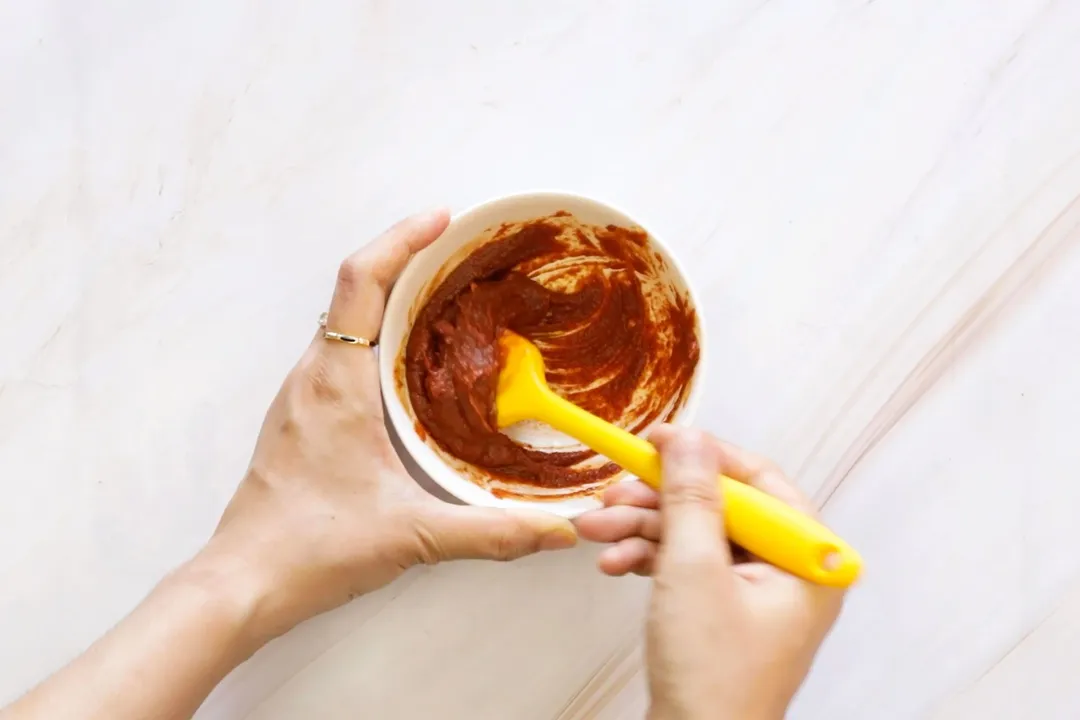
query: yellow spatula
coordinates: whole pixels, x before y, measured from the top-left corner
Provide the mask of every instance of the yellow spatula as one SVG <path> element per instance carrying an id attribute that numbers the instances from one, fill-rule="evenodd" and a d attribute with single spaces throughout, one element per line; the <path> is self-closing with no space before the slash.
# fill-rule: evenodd
<path id="1" fill-rule="evenodd" d="M 852 548 L 820 523 L 767 494 L 722 475 L 719 481 L 724 503 L 725 523 L 728 535 L 733 542 L 766 561 L 797 576 L 821 585 L 847 587 L 855 581 L 861 571 L 861 558 Z M 496 402 L 497 422 L 501 428 L 526 419 L 541 421 L 574 438 L 640 478 L 657 490 L 661 480 L 661 463 L 658 451 L 651 443 L 595 416 L 555 394 L 547 385 L 542 356 L 534 344 L 517 334 L 506 332 L 500 338 L 502 365 L 498 379 Z"/>

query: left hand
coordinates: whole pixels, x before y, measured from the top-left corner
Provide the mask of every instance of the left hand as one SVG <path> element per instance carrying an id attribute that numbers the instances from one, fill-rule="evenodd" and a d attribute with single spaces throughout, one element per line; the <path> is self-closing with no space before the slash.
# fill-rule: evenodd
<path id="1" fill-rule="evenodd" d="M 543 512 L 522 512 L 449 505 L 425 493 L 407 473 L 391 444 L 384 423 L 375 350 L 323 339 L 321 331 L 287 378 L 268 411 L 248 471 L 205 552 L 224 559 L 257 590 L 260 628 L 273 637 L 305 619 L 387 584 L 412 565 L 464 558 L 513 559 L 542 550 L 574 546 L 577 533 L 568 521 Z M 341 264 L 327 324 L 328 329 L 372 339 L 378 336 L 387 291 L 414 252 L 423 249 L 442 233 L 449 221 L 445 210 L 404 220 Z"/>

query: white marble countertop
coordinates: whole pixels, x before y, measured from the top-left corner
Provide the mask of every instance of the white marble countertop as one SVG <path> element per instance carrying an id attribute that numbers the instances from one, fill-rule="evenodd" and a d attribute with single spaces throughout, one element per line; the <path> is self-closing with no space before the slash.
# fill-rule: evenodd
<path id="1" fill-rule="evenodd" d="M 1080 710 L 1080 541 L 1077 431 L 1080 402 L 1080 3 L 1069 0 L 735 0 L 728 2 L 237 0 L 0 0 L 0 560 L 0 702 L 14 697 L 95 639 L 206 538 L 244 468 L 264 409 L 327 302 L 337 261 L 399 216 L 437 204 L 458 208 L 513 190 L 556 186 L 607 199 L 636 213 L 676 248 L 701 292 L 712 351 L 703 426 L 778 459 L 823 506 L 827 520 L 864 552 L 868 570 L 791 714 L 794 719 L 1075 718 Z M 449 718 L 534 720 L 639 717 L 645 704 L 637 643 L 647 582 L 599 577 L 591 547 L 507 565 L 467 563 L 422 570 L 280 639 L 231 676 L 200 711 L 199 718 Z"/>

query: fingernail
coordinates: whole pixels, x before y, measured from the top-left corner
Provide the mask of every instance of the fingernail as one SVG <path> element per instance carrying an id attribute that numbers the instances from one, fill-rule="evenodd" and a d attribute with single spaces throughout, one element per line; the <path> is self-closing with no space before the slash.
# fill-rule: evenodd
<path id="1" fill-rule="evenodd" d="M 720 463 L 719 452 L 714 444 L 707 435 L 700 431 L 693 429 L 682 429 L 663 444 L 661 449 L 665 470 L 677 472 L 687 467 L 718 468 Z"/>
<path id="2" fill-rule="evenodd" d="M 576 546 L 577 541 L 577 534 L 570 530 L 565 528 L 559 528 L 543 535 L 540 540 L 539 549 L 547 551 L 566 549 Z"/>

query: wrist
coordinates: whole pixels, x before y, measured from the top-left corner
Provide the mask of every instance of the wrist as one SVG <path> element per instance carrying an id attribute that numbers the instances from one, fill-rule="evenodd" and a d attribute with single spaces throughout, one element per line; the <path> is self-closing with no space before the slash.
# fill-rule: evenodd
<path id="1" fill-rule="evenodd" d="M 212 539 L 202 550 L 168 577 L 162 585 L 182 588 L 196 596 L 208 619 L 225 629 L 240 653 L 247 657 L 288 628 L 276 629 L 268 611 L 270 598 L 269 587 L 241 557 L 232 553 Z"/>
<path id="2" fill-rule="evenodd" d="M 673 708 L 663 703 L 652 701 L 645 720 L 784 720 L 786 713 L 786 708 L 778 710 L 772 709 L 734 709 L 721 702 L 695 707 L 685 707 Z"/>

